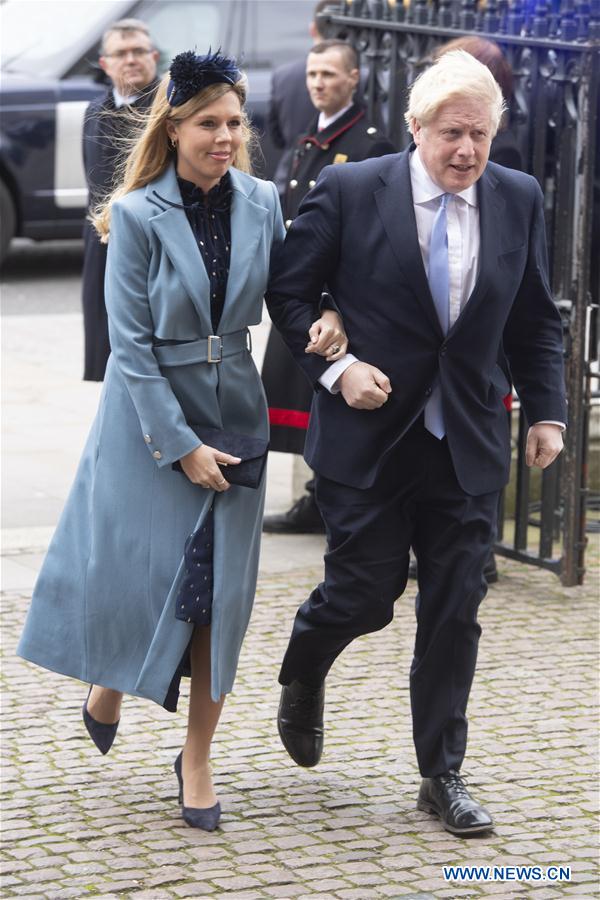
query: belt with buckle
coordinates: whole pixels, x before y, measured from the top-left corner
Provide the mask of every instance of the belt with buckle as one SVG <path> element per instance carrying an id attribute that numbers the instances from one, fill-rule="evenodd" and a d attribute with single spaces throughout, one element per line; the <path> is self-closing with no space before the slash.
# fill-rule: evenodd
<path id="1" fill-rule="evenodd" d="M 159 365 L 164 367 L 185 365 L 205 362 L 213 364 L 219 363 L 225 358 L 244 351 L 251 352 L 252 346 L 250 331 L 246 328 L 238 331 L 222 335 L 213 335 L 194 341 L 170 345 L 161 345 L 153 347 L 153 351 Z"/>

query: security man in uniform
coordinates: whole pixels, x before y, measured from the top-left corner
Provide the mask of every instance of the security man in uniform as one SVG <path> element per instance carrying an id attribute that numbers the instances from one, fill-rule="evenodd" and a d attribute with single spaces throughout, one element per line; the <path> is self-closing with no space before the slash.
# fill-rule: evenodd
<path id="1" fill-rule="evenodd" d="M 283 207 L 284 218 L 287 228 L 297 214 L 303 199 L 314 185 L 321 170 L 328 165 L 359 161 L 395 152 L 393 145 L 368 119 L 364 108 L 353 99 L 359 80 L 358 56 L 353 47 L 344 41 L 332 39 L 315 44 L 307 57 L 306 80 L 311 100 L 318 113 L 308 132 L 299 137 L 291 165 Z M 313 393 L 311 387 L 277 332 L 271 328 L 262 374 L 268 402 L 271 431 L 270 447 L 274 450 L 302 455 Z M 284 514 L 265 516 L 262 531 L 273 533 L 324 533 L 323 523 L 315 502 L 311 479 L 306 485 L 307 491 Z"/>

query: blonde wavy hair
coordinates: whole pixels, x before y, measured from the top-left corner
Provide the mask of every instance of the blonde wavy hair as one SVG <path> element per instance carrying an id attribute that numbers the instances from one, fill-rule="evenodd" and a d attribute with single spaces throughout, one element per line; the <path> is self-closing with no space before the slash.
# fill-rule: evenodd
<path id="1" fill-rule="evenodd" d="M 175 159 L 176 152 L 169 139 L 167 132 L 167 122 L 178 124 L 219 99 L 231 91 L 239 98 L 242 109 L 242 140 L 232 164 L 241 171 L 252 173 L 251 153 L 258 143 L 244 110 L 246 98 L 246 83 L 244 79 L 233 85 L 220 83 L 208 86 L 182 105 L 175 107 L 169 105 L 166 95 L 170 77 L 168 72 L 160 81 L 153 103 L 147 112 L 133 111 L 131 120 L 134 137 L 125 141 L 123 160 L 117 167 L 114 190 L 94 208 L 88 218 L 99 235 L 102 243 L 108 243 L 112 206 L 118 199 L 158 178 Z"/>
<path id="2" fill-rule="evenodd" d="M 413 127 L 415 120 L 425 127 L 435 118 L 441 106 L 449 101 L 466 97 L 479 103 L 483 111 L 489 112 L 491 124 L 491 138 L 496 134 L 506 106 L 500 87 L 489 68 L 464 49 L 456 49 L 439 56 L 435 63 L 418 77 L 410 88 L 408 107 L 405 118 L 409 131 L 413 132 Z"/>

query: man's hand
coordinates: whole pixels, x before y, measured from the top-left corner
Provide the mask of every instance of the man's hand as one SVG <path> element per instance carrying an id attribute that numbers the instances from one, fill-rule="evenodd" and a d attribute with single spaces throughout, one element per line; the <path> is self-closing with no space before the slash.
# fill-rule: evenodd
<path id="1" fill-rule="evenodd" d="M 339 384 L 342 395 L 349 406 L 356 409 L 374 410 L 383 406 L 392 390 L 389 378 L 377 368 L 369 364 L 357 361 L 351 364 L 342 374 L 339 379 Z"/>
<path id="2" fill-rule="evenodd" d="M 531 426 L 528 432 L 526 448 L 526 463 L 528 467 L 535 466 L 544 469 L 552 463 L 563 449 L 562 429 L 559 425 L 542 423 Z"/>

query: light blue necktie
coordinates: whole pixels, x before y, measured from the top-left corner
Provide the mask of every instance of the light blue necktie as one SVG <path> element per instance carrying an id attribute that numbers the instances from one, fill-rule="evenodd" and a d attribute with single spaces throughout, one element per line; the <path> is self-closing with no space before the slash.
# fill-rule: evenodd
<path id="1" fill-rule="evenodd" d="M 430 289 L 442 330 L 445 335 L 449 329 L 449 276 L 447 226 L 447 204 L 451 194 L 445 193 L 441 197 L 440 205 L 434 220 L 431 234 L 429 252 L 429 266 L 428 277 Z M 441 388 L 439 382 L 434 387 L 432 394 L 425 407 L 424 414 L 425 427 L 436 437 L 441 440 L 445 434 L 445 427 L 443 418 Z"/>

